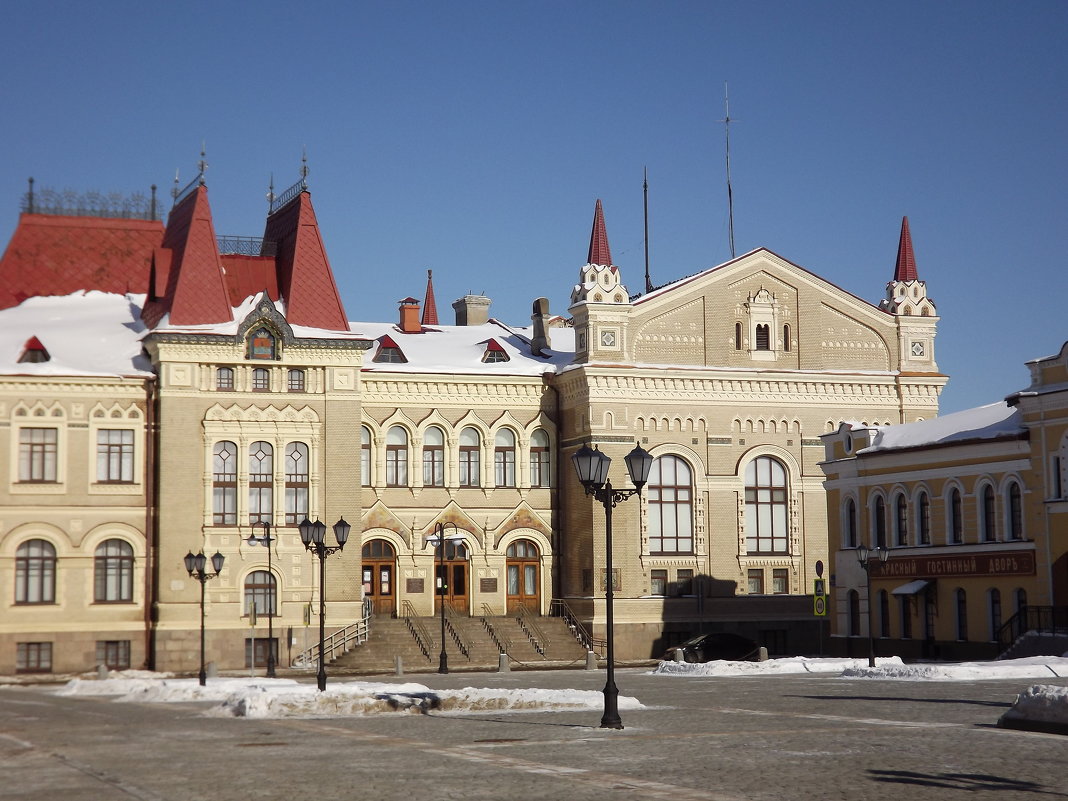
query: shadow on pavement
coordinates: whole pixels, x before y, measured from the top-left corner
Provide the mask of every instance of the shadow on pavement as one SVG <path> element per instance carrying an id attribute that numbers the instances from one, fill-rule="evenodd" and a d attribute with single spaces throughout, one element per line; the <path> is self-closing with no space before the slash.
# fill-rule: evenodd
<path id="1" fill-rule="evenodd" d="M 839 701 L 850 700 L 899 702 L 903 701 L 921 703 L 950 704 L 962 704 L 1008 708 L 1012 706 L 1012 702 L 989 701 L 966 699 L 911 698 L 884 696 L 866 696 L 858 695 L 854 696 L 836 695 L 783 695 L 789 697 L 816 700 L 832 700 Z"/>
<path id="2" fill-rule="evenodd" d="M 1065 797 L 1064 793 L 1049 789 L 1037 783 L 983 774 L 937 773 L 923 773 L 908 771 L 889 771 L 871 770 L 867 772 L 874 781 L 887 783 L 908 784 L 948 789 L 964 790 L 972 792 L 1006 790 L 1046 794 L 1052 796 Z"/>

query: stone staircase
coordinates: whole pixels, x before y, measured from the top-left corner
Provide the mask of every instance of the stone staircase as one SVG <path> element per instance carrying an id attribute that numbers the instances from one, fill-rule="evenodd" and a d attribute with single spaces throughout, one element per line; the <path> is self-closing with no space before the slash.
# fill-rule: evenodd
<path id="1" fill-rule="evenodd" d="M 452 617 L 447 620 L 446 647 L 449 670 L 482 669 L 497 669 L 501 652 L 507 653 L 509 666 L 516 669 L 585 664 L 586 651 L 563 620 L 555 617 L 536 617 L 533 623 L 521 624 L 518 617 Z M 332 667 L 356 673 L 391 673 L 395 671 L 396 657 L 400 656 L 404 672 L 424 672 L 436 670 L 439 664 L 441 623 L 439 617 L 424 617 L 407 619 L 383 617 L 372 618 L 369 637 L 365 642 L 332 662 Z M 427 637 L 424 650 L 410 628 L 423 631 Z"/>

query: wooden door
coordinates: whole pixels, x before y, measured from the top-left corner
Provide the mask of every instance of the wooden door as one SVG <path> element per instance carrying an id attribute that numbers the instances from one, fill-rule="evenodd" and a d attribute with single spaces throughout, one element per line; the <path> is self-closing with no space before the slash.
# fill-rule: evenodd
<path id="1" fill-rule="evenodd" d="M 506 574 L 507 612 L 512 613 L 521 605 L 534 614 L 540 614 L 540 555 L 535 544 L 528 540 L 517 540 L 506 549 Z"/>

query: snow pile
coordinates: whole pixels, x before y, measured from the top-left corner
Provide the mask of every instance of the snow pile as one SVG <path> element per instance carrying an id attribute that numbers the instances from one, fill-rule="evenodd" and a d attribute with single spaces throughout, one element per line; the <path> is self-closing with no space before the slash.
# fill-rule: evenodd
<path id="1" fill-rule="evenodd" d="M 872 668 L 858 666 L 844 670 L 841 676 L 850 678 L 949 681 L 964 681 L 969 680 L 1068 677 L 1068 657 L 1029 657 L 1017 659 L 986 662 L 968 662 L 953 664 L 931 664 L 889 665 Z"/>
<path id="2" fill-rule="evenodd" d="M 1035 685 L 1018 695 L 1012 708 L 999 719 L 998 725 L 1002 727 L 1017 728 L 1030 728 L 1058 730 L 1068 733 L 1068 687 L 1048 685 Z M 1034 727 L 1027 723 L 1040 724 Z"/>
<path id="3" fill-rule="evenodd" d="M 126 677 L 97 680 L 75 679 L 56 692 L 62 695 L 114 695 L 116 701 L 152 703 L 216 702 L 209 715 L 261 718 L 355 716 L 401 713 L 424 713 L 430 711 L 449 713 L 538 711 L 558 709 L 600 709 L 603 705 L 603 692 L 590 690 L 510 689 L 465 688 L 456 690 L 432 690 L 424 685 L 413 683 L 339 682 L 320 693 L 316 687 L 289 679 L 212 678 L 202 688 L 196 679 L 169 679 Z M 619 696 L 619 709 L 639 709 L 643 707 L 634 697 Z"/>
<path id="4" fill-rule="evenodd" d="M 841 673 L 867 664 L 867 659 L 840 659 L 793 657 L 754 662 L 717 660 L 704 663 L 691 663 L 668 661 L 662 661 L 652 673 L 662 675 L 685 676 L 733 676 L 776 675 L 806 673 Z M 878 658 L 877 664 L 900 666 L 903 662 L 897 657 Z"/>

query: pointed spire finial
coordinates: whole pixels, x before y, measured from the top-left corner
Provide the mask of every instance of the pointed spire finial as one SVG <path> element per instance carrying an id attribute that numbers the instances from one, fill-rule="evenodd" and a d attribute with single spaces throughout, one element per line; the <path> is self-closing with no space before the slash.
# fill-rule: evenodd
<path id="1" fill-rule="evenodd" d="M 301 174 L 301 183 L 302 189 L 307 189 L 307 183 L 306 179 L 309 172 L 307 164 L 306 145 L 302 145 L 302 164 L 300 172 Z"/>
<path id="2" fill-rule="evenodd" d="M 601 200 L 597 199 L 587 263 L 611 267 L 612 263 L 604 219 L 603 209 Z"/>
<path id="3" fill-rule="evenodd" d="M 172 197 L 176 201 L 180 191 L 179 188 L 179 176 L 180 170 L 176 167 L 175 176 L 173 182 L 173 186 L 171 192 Z"/>
<path id="4" fill-rule="evenodd" d="M 273 210 L 273 206 L 275 197 L 274 191 L 273 176 L 273 170 L 270 174 L 268 192 L 266 196 L 268 200 L 269 206 L 269 211 Z"/>
<path id="5" fill-rule="evenodd" d="M 198 163 L 199 174 L 198 179 L 201 186 L 205 185 L 205 173 L 208 166 L 206 159 L 206 143 L 203 139 L 200 154 L 200 159 Z"/>
<path id="6" fill-rule="evenodd" d="M 425 326 L 432 325 L 439 325 L 432 281 L 432 270 L 427 269 L 427 285 L 421 319 L 421 325 Z"/>
<path id="7" fill-rule="evenodd" d="M 903 216 L 895 269 L 894 281 L 913 281 L 918 280 L 918 275 L 908 221 L 908 216 Z"/>

